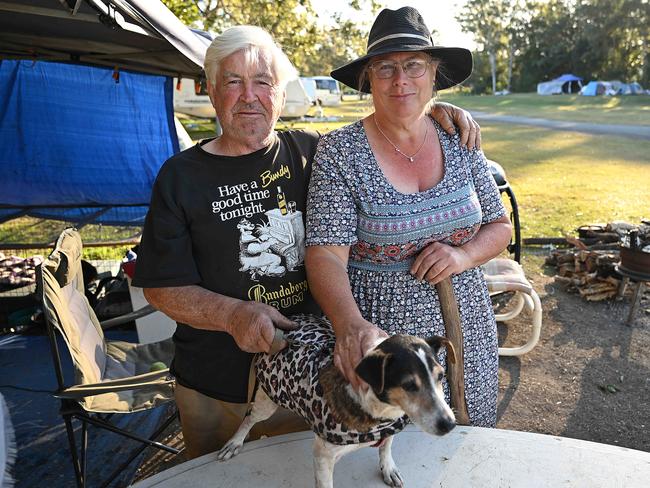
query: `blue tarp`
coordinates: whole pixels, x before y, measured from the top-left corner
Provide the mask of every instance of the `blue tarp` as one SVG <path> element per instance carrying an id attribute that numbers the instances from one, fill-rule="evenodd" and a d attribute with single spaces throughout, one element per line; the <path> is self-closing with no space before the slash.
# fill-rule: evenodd
<path id="1" fill-rule="evenodd" d="M 153 182 L 162 163 L 179 149 L 173 118 L 172 80 L 168 77 L 120 71 L 117 83 L 112 69 L 62 63 L 3 60 L 0 65 L 0 208 L 0 220 L 21 211 L 33 216 L 82 222 L 91 215 L 103 211 L 93 221 L 107 224 L 128 225 L 142 225 Z"/>

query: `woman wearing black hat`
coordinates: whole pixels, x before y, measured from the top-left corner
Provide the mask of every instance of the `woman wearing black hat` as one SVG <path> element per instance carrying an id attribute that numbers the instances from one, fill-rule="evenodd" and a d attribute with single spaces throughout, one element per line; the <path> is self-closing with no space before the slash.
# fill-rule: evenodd
<path id="1" fill-rule="evenodd" d="M 411 7 L 380 12 L 369 34 L 367 54 L 333 71 L 331 76 L 347 85 L 372 94 L 375 112 L 364 119 L 321 138 L 315 159 L 309 193 L 307 215 L 307 268 L 310 287 L 332 324 L 336 334 L 335 363 L 355 387 L 361 384 L 353 369 L 364 354 L 386 334 L 405 333 L 421 336 L 446 335 L 434 284 L 451 275 L 460 310 L 464 339 L 465 392 L 472 425 L 495 426 L 496 418 L 498 358 L 495 320 L 483 275 L 478 266 L 506 249 L 512 229 L 482 151 L 463 148 L 457 136 L 448 135 L 427 115 L 436 92 L 463 82 L 472 70 L 471 53 L 463 48 L 434 47 L 421 15 Z"/>

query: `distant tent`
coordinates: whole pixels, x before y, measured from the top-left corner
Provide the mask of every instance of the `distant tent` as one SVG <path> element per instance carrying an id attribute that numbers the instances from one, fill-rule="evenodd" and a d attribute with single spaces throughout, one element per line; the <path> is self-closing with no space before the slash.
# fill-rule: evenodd
<path id="1" fill-rule="evenodd" d="M 643 94 L 644 91 L 640 84 L 636 82 L 629 83 L 625 83 L 618 81 L 611 81 L 610 83 L 615 91 L 617 95 L 634 95 Z"/>
<path id="2" fill-rule="evenodd" d="M 615 95 L 616 93 L 612 86 L 610 82 L 596 81 L 591 81 L 580 90 L 580 95 L 587 96 L 610 95 Z"/>
<path id="3" fill-rule="evenodd" d="M 571 74 L 563 74 L 563 75 L 553 80 L 546 82 L 542 82 L 537 85 L 537 93 L 540 95 L 547 95 L 567 93 L 568 94 L 579 92 L 582 86 L 582 78 L 576 76 Z"/>

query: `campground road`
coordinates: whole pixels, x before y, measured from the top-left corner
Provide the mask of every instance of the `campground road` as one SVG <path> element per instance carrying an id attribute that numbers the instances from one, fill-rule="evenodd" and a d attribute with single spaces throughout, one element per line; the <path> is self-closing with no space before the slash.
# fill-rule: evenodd
<path id="1" fill-rule="evenodd" d="M 477 111 L 470 111 L 473 117 L 480 121 L 490 121 L 543 127 L 558 130 L 563 130 L 581 132 L 592 134 L 602 134 L 615 135 L 639 139 L 650 140 L 650 126 L 621 124 L 622 125 L 606 124 L 599 124 L 556 120 L 519 116 L 489 114 L 489 113 Z"/>

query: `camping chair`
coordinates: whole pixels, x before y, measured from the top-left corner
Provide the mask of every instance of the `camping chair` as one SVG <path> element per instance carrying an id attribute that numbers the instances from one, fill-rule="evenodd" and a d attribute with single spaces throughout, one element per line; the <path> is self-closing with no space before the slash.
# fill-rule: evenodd
<path id="1" fill-rule="evenodd" d="M 506 178 L 505 171 L 498 163 L 488 160 L 492 174 L 497 184 L 499 191 L 507 196 L 510 202 L 511 212 L 510 218 L 513 226 L 513 237 L 507 249 L 513 255 L 514 259 L 499 257 L 493 259 L 484 264 L 482 268 L 487 284 L 490 296 L 494 297 L 508 292 L 513 294 L 513 301 L 509 305 L 509 311 L 494 314 L 497 321 L 506 323 L 516 317 L 525 309 L 531 313 L 532 317 L 530 332 L 526 344 L 515 347 L 499 347 L 499 356 L 513 356 L 525 354 L 534 348 L 538 341 L 541 333 L 542 313 L 541 302 L 539 297 L 526 277 L 520 264 L 521 256 L 521 233 L 518 207 L 514 193 Z"/>
<path id="2" fill-rule="evenodd" d="M 498 353 L 502 356 L 512 356 L 524 354 L 532 350 L 539 340 L 541 331 L 542 315 L 541 300 L 525 276 L 522 266 L 514 260 L 506 258 L 494 258 L 481 266 L 487 283 L 489 293 L 491 297 L 506 292 L 514 293 L 514 303 L 510 304 L 511 309 L 504 313 L 495 313 L 497 322 L 507 322 L 517 317 L 525 307 L 532 315 L 531 327 L 527 342 L 523 346 L 513 347 L 500 347 Z"/>
<path id="3" fill-rule="evenodd" d="M 145 438 L 123 429 L 110 421 L 113 414 L 125 414 L 143 411 L 167 404 L 173 400 L 174 379 L 170 379 L 168 366 L 173 356 L 173 343 L 169 340 L 148 344 L 136 344 L 118 341 L 109 342 L 105 340 L 102 328 L 85 296 L 81 264 L 82 241 L 76 229 L 65 229 L 58 239 L 54 250 L 40 267 L 38 273 L 39 295 L 42 300 L 53 357 L 58 386 L 55 396 L 61 399 L 61 414 L 65 423 L 78 487 L 86 486 L 86 454 L 88 446 L 88 424 L 119 434 L 142 443 L 123 464 L 116 468 L 103 486 L 107 486 L 149 445 L 177 455 L 178 450 L 155 441 L 177 416 L 176 408 L 151 437 Z M 75 383 L 66 386 L 55 332 L 60 332 L 68 348 L 75 371 Z M 73 425 L 74 418 L 81 422 L 80 454 L 77 450 Z M 161 363 L 168 367 L 153 372 Z M 124 321 L 134 320 L 132 313 Z"/>

